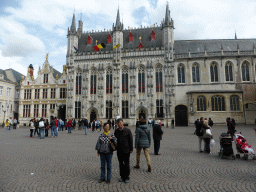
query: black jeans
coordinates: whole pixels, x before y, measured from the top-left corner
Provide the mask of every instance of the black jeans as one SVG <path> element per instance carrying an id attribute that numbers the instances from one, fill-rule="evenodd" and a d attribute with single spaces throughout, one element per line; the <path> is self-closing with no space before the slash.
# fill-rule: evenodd
<path id="1" fill-rule="evenodd" d="M 45 137 L 48 137 L 48 131 L 49 130 L 45 129 Z"/>
<path id="2" fill-rule="evenodd" d="M 205 151 L 208 153 L 210 153 L 210 138 L 204 138 L 205 146 Z"/>
<path id="3" fill-rule="evenodd" d="M 162 140 L 154 140 L 154 154 L 157 155 L 158 155 L 158 154 L 160 147 L 160 141 Z"/>
<path id="4" fill-rule="evenodd" d="M 30 129 L 30 137 L 34 136 L 33 135 L 33 133 L 34 129 Z"/>
<path id="5" fill-rule="evenodd" d="M 120 151 L 117 151 L 117 155 L 119 163 L 120 175 L 123 180 L 129 179 L 130 171 L 130 153 L 124 153 Z"/>

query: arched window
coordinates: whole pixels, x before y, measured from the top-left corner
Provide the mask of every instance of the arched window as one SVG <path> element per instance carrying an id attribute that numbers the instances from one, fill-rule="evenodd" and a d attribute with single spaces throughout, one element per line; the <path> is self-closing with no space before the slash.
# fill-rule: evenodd
<path id="1" fill-rule="evenodd" d="M 142 66 L 139 67 L 138 78 L 138 85 L 139 93 L 145 93 L 145 68 Z"/>
<path id="2" fill-rule="evenodd" d="M 126 67 L 125 66 L 122 70 L 122 93 L 128 93 L 128 68 Z"/>
<path id="3" fill-rule="evenodd" d="M 181 64 L 180 64 L 177 69 L 178 77 L 178 83 L 185 83 L 185 67 Z"/>
<path id="4" fill-rule="evenodd" d="M 194 63 L 192 67 L 192 78 L 193 82 L 200 82 L 199 66 L 199 64 L 198 63 Z"/>
<path id="5" fill-rule="evenodd" d="M 213 96 L 211 99 L 212 107 L 212 111 L 225 111 L 225 100 L 223 96 Z"/>
<path id="6" fill-rule="evenodd" d="M 107 69 L 106 78 L 106 93 L 112 93 L 112 69 L 110 68 Z"/>
<path id="7" fill-rule="evenodd" d="M 242 81 L 250 81 L 249 67 L 249 63 L 247 62 L 243 62 L 242 65 Z"/>
<path id="8" fill-rule="evenodd" d="M 81 90 L 82 78 L 81 73 L 78 73 L 76 76 L 76 95 L 81 95 Z"/>
<path id="9" fill-rule="evenodd" d="M 163 101 L 161 98 L 160 100 L 156 100 L 156 109 L 157 115 L 156 113 L 157 117 L 163 117 Z"/>
<path id="10" fill-rule="evenodd" d="M 215 62 L 211 64 L 210 69 L 211 82 L 218 82 L 218 69 L 217 62 L 216 64 Z"/>
<path id="11" fill-rule="evenodd" d="M 159 64 L 156 68 L 156 92 L 163 92 L 162 83 L 162 66 L 160 65 Z"/>
<path id="12" fill-rule="evenodd" d="M 91 83 L 90 90 L 90 94 L 96 94 L 96 82 L 97 84 L 96 79 L 97 77 L 96 72 L 97 74 L 96 69 L 93 69 L 91 72 Z"/>
<path id="13" fill-rule="evenodd" d="M 206 111 L 206 100 L 204 96 L 198 96 L 197 99 L 197 111 Z"/>
<path id="14" fill-rule="evenodd" d="M 232 95 L 230 98 L 230 110 L 233 111 L 240 111 L 239 98 L 237 95 Z"/>
<path id="15" fill-rule="evenodd" d="M 233 81 L 233 76 L 232 63 L 229 61 L 228 61 L 225 66 L 225 73 L 226 81 Z"/>

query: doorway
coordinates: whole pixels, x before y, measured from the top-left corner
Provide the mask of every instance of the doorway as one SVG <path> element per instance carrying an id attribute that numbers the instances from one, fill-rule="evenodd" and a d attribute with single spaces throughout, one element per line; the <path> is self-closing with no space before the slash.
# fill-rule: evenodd
<path id="1" fill-rule="evenodd" d="M 139 115 L 138 118 L 141 119 L 142 118 L 146 120 L 146 113 L 144 109 L 140 109 L 139 111 Z"/>
<path id="2" fill-rule="evenodd" d="M 188 126 L 187 108 L 185 105 L 179 105 L 175 107 L 175 126 Z"/>
<path id="3" fill-rule="evenodd" d="M 58 110 L 58 119 L 62 119 L 64 121 L 66 118 L 66 105 L 61 105 Z"/>
<path id="4" fill-rule="evenodd" d="M 97 118 L 96 112 L 95 111 L 91 111 L 90 116 L 90 122 L 91 122 Z"/>

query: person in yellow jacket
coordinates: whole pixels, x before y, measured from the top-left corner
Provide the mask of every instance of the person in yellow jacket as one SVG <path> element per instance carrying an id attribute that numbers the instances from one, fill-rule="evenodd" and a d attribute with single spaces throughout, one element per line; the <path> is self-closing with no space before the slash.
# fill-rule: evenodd
<path id="1" fill-rule="evenodd" d="M 10 130 L 10 122 L 7 118 L 6 120 L 5 127 L 6 127 L 6 131 L 9 130 Z"/>

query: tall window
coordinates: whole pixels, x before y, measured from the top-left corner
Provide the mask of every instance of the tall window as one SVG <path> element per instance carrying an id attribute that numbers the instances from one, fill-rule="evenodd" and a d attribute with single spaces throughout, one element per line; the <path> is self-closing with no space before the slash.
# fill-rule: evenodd
<path id="1" fill-rule="evenodd" d="M 106 117 L 107 119 L 111 119 L 112 117 L 112 101 L 106 101 Z"/>
<path id="2" fill-rule="evenodd" d="M 55 104 L 50 104 L 50 109 L 55 109 Z"/>
<path id="3" fill-rule="evenodd" d="M 32 99 L 31 98 L 31 89 L 24 89 L 24 100 Z"/>
<path id="4" fill-rule="evenodd" d="M 55 99 L 56 88 L 55 90 L 55 88 L 51 88 L 51 99 Z"/>
<path id="5" fill-rule="evenodd" d="M 185 69 L 184 65 L 180 64 L 177 69 L 178 77 L 178 83 L 185 83 Z"/>
<path id="6" fill-rule="evenodd" d="M 199 64 L 198 63 L 194 63 L 192 67 L 192 78 L 193 82 L 200 82 L 199 66 Z"/>
<path id="7" fill-rule="evenodd" d="M 94 68 L 91 73 L 91 83 L 90 94 L 96 94 L 96 76 L 97 78 L 96 74 L 96 70 Z"/>
<path id="8" fill-rule="evenodd" d="M 128 118 L 128 101 L 122 101 L 122 118 Z"/>
<path id="9" fill-rule="evenodd" d="M 82 78 L 81 74 L 80 74 L 76 76 L 76 95 L 81 95 L 81 88 Z"/>
<path id="10" fill-rule="evenodd" d="M 75 105 L 75 118 L 77 119 L 81 118 L 81 102 L 77 102 L 76 100 Z"/>
<path id="11" fill-rule="evenodd" d="M 43 89 L 43 99 L 47 99 L 47 97 L 48 89 Z"/>
<path id="12" fill-rule="evenodd" d="M 10 96 L 11 94 L 11 88 L 7 88 L 7 96 Z"/>
<path id="13" fill-rule="evenodd" d="M 198 96 L 197 99 L 197 111 L 206 111 L 206 100 L 204 96 Z"/>
<path id="14" fill-rule="evenodd" d="M 34 104 L 34 117 L 38 117 L 39 108 L 39 104 Z"/>
<path id="15" fill-rule="evenodd" d="M 163 117 L 163 100 L 156 100 L 156 105 L 157 117 Z"/>
<path id="16" fill-rule="evenodd" d="M 225 73 L 226 81 L 233 81 L 233 76 L 232 67 L 232 63 L 229 61 L 228 61 L 225 66 Z"/>
<path id="17" fill-rule="evenodd" d="M 47 104 L 42 104 L 42 117 L 46 117 L 47 111 Z"/>
<path id="18" fill-rule="evenodd" d="M 106 74 L 106 93 L 112 93 L 112 69 L 110 68 L 108 68 Z"/>
<path id="19" fill-rule="evenodd" d="M 122 93 L 128 93 L 128 68 L 126 67 L 122 69 Z"/>
<path id="20" fill-rule="evenodd" d="M 142 66 L 139 67 L 138 79 L 138 83 L 139 93 L 145 93 L 145 68 Z"/>
<path id="21" fill-rule="evenodd" d="M 243 62 L 242 67 L 242 80 L 245 81 L 250 81 L 249 67 L 249 63 L 247 62 Z"/>
<path id="22" fill-rule="evenodd" d="M 211 82 L 218 82 L 218 69 L 217 62 L 216 64 L 215 62 L 211 64 L 210 69 Z"/>
<path id="23" fill-rule="evenodd" d="M 23 117 L 30 117 L 30 105 L 23 105 Z"/>
<path id="24" fill-rule="evenodd" d="M 48 83 L 48 74 L 44 74 L 43 81 L 43 83 Z"/>
<path id="25" fill-rule="evenodd" d="M 66 98 L 66 94 L 67 88 L 60 88 L 60 99 Z"/>
<path id="26" fill-rule="evenodd" d="M 239 98 L 238 96 L 234 95 L 230 97 L 230 110 L 233 111 L 240 111 Z"/>
<path id="27" fill-rule="evenodd" d="M 160 65 L 159 64 L 156 68 L 156 92 L 163 92 L 162 83 L 162 66 Z"/>
<path id="28" fill-rule="evenodd" d="M 223 96 L 215 96 L 211 98 L 212 107 L 212 111 L 225 111 L 225 100 Z"/>
<path id="29" fill-rule="evenodd" d="M 3 94 L 3 86 L 0 86 L 0 96 L 4 95 Z"/>
<path id="30" fill-rule="evenodd" d="M 35 99 L 39 99 L 40 93 L 40 89 L 35 89 Z"/>

